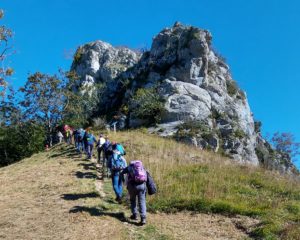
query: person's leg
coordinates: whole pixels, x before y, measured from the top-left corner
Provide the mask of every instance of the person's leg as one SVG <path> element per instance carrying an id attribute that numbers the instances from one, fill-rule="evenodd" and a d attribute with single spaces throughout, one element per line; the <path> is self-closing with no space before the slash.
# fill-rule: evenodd
<path id="1" fill-rule="evenodd" d="M 112 176 L 112 183 L 114 191 L 116 195 L 116 199 L 119 200 L 121 198 L 122 192 L 122 187 L 120 188 L 119 178 L 119 174 L 118 173 L 114 173 L 113 171 Z"/>
<path id="2" fill-rule="evenodd" d="M 92 150 L 91 147 L 93 147 L 89 144 L 86 146 L 88 146 L 87 149 L 88 159 L 91 159 L 91 154 Z"/>
<path id="3" fill-rule="evenodd" d="M 101 163 L 101 154 L 102 156 L 102 164 L 104 167 L 105 156 L 104 152 L 103 147 L 100 147 L 99 150 L 99 163 Z"/>
<path id="4" fill-rule="evenodd" d="M 85 148 L 84 143 L 84 142 L 82 139 L 80 142 L 80 152 L 83 153 Z"/>
<path id="5" fill-rule="evenodd" d="M 137 188 L 138 192 L 138 196 L 139 210 L 141 218 L 141 223 L 144 224 L 146 223 L 146 184 L 144 183 L 145 184 L 138 185 Z"/>
<path id="6" fill-rule="evenodd" d="M 122 180 L 120 176 L 120 174 L 117 176 L 119 177 L 118 180 L 118 191 L 119 197 L 121 200 L 123 193 L 123 191 Z"/>
<path id="7" fill-rule="evenodd" d="M 90 147 L 90 159 L 92 159 L 93 153 L 94 144 L 91 144 Z"/>
<path id="8" fill-rule="evenodd" d="M 101 161 L 101 153 L 100 148 L 97 148 L 97 161 L 100 165 Z"/>
<path id="9" fill-rule="evenodd" d="M 130 205 L 132 214 L 131 218 L 133 219 L 137 219 L 138 211 L 136 201 L 136 191 L 135 186 L 129 183 L 128 183 L 127 187 L 130 198 Z"/>

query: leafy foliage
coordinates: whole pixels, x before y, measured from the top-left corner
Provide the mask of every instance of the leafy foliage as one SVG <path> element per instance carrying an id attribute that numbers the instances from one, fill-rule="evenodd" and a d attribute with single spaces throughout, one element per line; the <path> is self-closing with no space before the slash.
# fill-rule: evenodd
<path id="1" fill-rule="evenodd" d="M 81 47 L 79 47 L 75 53 L 74 56 L 74 61 L 75 63 L 79 63 L 81 59 L 83 52 L 82 54 L 83 51 Z"/>
<path id="2" fill-rule="evenodd" d="M 98 109 L 99 103 L 100 105 L 100 100 L 105 89 L 105 86 L 102 84 L 95 84 L 92 86 L 79 86 L 78 83 L 79 77 L 76 73 L 71 71 L 64 74 L 65 80 L 67 82 L 64 93 L 65 99 L 65 105 L 63 113 L 63 118 L 64 122 L 74 126 L 83 126 L 88 124 L 89 119 Z"/>
<path id="3" fill-rule="evenodd" d="M 10 44 L 11 39 L 13 35 L 12 31 L 8 28 L 5 26 L 0 26 L 0 95 L 4 96 L 6 87 L 7 85 L 7 78 L 11 76 L 14 72 L 12 68 L 8 67 L 5 63 L 5 59 L 12 53 L 11 51 L 12 47 Z M 0 8 L 0 21 L 4 16 L 4 12 Z"/>
<path id="4" fill-rule="evenodd" d="M 0 104 L 0 126 L 17 125 L 21 123 L 22 119 L 22 112 L 18 103 L 19 102 L 17 94 L 14 89 L 9 87 L 7 92 L 6 90 L 6 97 L 1 99 Z"/>
<path id="5" fill-rule="evenodd" d="M 5 166 L 14 162 L 30 156 L 35 153 L 44 149 L 45 136 L 44 127 L 40 125 L 29 122 L 14 126 L 13 125 L 0 128 L 0 166 Z"/>
<path id="6" fill-rule="evenodd" d="M 287 153 L 291 158 L 293 158 L 300 154 L 300 143 L 296 142 L 293 134 L 288 132 L 285 132 L 281 133 L 277 132 L 271 137 L 270 141 L 276 150 L 283 153 Z"/>
<path id="7" fill-rule="evenodd" d="M 161 114 L 163 113 L 164 109 L 164 104 L 163 99 L 161 99 L 154 88 L 149 88 L 147 89 L 143 88 L 139 88 L 136 93 L 131 100 L 130 107 L 131 113 L 136 117 L 144 120 L 148 120 L 149 123 L 158 123 L 161 119 Z"/>
<path id="8" fill-rule="evenodd" d="M 260 133 L 261 132 L 262 122 L 260 121 L 255 121 L 254 124 L 255 132 Z"/>
<path id="9" fill-rule="evenodd" d="M 235 81 L 228 80 L 226 81 L 227 91 L 230 96 L 232 96 L 236 95 L 238 91 L 238 87 Z"/>
<path id="10" fill-rule="evenodd" d="M 34 74 L 29 76 L 25 86 L 19 90 L 24 94 L 24 100 L 20 102 L 24 110 L 24 120 L 32 120 L 40 124 L 45 126 L 48 141 L 50 146 L 52 145 L 52 140 L 51 135 L 55 126 L 61 121 L 64 108 L 64 101 L 65 99 L 64 94 L 65 82 L 56 76 L 52 76 L 38 72 Z"/>

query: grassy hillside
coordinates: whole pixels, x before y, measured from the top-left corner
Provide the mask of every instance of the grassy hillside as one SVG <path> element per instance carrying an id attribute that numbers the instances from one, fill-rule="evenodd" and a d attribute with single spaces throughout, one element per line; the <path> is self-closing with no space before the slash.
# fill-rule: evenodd
<path id="1" fill-rule="evenodd" d="M 257 168 L 233 164 L 229 159 L 170 140 L 136 131 L 109 133 L 111 140 L 123 143 L 127 150 L 126 160 L 141 159 L 152 174 L 158 185 L 160 191 L 154 196 L 148 197 L 148 208 L 157 214 L 150 214 L 149 223 L 144 227 L 135 226 L 127 219 L 130 214 L 127 202 L 120 206 L 114 202 L 110 179 L 101 180 L 99 166 L 77 155 L 73 148 L 62 145 L 54 147 L 51 151 L 37 154 L 16 164 L 0 169 L 0 239 L 82 239 L 82 235 L 87 239 L 199 239 L 200 235 L 204 239 L 245 239 L 246 235 L 258 239 L 300 239 L 300 185 L 299 181 Z"/>
<path id="2" fill-rule="evenodd" d="M 204 151 L 170 140 L 144 134 L 138 131 L 131 131 L 112 134 L 111 138 L 122 142 L 126 147 L 128 154 L 126 160 L 141 159 L 154 177 L 159 187 L 159 193 L 154 197 L 150 197 L 149 206 L 152 211 L 174 212 L 184 210 L 211 213 L 218 213 L 232 216 L 236 214 L 250 216 L 259 219 L 260 223 L 251 230 L 250 235 L 255 238 L 274 239 L 300 239 L 300 181 L 255 167 L 238 165 L 234 164 L 229 160 L 213 153 Z"/>

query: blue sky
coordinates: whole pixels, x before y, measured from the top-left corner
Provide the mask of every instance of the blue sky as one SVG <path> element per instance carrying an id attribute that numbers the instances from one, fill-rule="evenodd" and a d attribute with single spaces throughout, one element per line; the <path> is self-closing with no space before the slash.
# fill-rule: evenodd
<path id="1" fill-rule="evenodd" d="M 210 30 L 213 35 L 213 43 L 215 47 L 227 60 L 231 68 L 233 77 L 246 92 L 255 118 L 263 122 L 263 131 L 272 133 L 276 131 L 295 133 L 296 141 L 300 141 L 300 113 L 299 109 L 300 97 L 300 63 L 299 59 L 300 49 L 300 1 L 294 0 L 202 0 L 108 0 L 104 1 L 98 0 L 1 0 L 0 7 L 5 10 L 6 16 L 2 22 L 15 32 L 14 43 L 17 53 L 9 59 L 16 72 L 13 79 L 14 85 L 21 86 L 26 80 L 27 75 L 36 71 L 40 71 L 51 74 L 57 72 L 58 68 L 69 69 L 72 60 L 66 57 L 67 53 L 76 49 L 79 45 L 99 39 L 115 45 L 126 45 L 133 48 L 146 46 L 150 47 L 153 36 L 159 32 L 162 28 L 173 25 L 176 21 Z"/>

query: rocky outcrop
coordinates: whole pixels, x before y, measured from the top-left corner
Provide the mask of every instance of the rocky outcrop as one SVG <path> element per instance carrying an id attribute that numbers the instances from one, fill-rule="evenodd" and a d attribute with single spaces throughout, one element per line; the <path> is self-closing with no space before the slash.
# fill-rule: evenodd
<path id="1" fill-rule="evenodd" d="M 197 28 L 176 23 L 173 27 L 162 30 L 154 39 L 150 50 L 145 52 L 141 55 L 125 48 L 117 49 L 106 43 L 99 41 L 80 47 L 77 52 L 79 57 L 74 60 L 72 68 L 80 77 L 80 85 L 87 85 L 99 82 L 106 84 L 105 96 L 102 102 L 102 106 L 106 106 L 105 110 L 117 109 L 127 116 L 127 127 L 135 127 L 151 123 L 151 121 L 159 119 L 155 127 L 148 128 L 152 132 L 156 132 L 163 136 L 173 136 L 180 140 L 229 156 L 239 162 L 248 163 L 255 165 L 259 165 L 258 148 L 262 149 L 263 144 L 257 140 L 261 135 L 255 131 L 253 116 L 245 92 L 241 90 L 231 76 L 230 70 L 223 57 L 218 54 L 212 47 L 212 36 L 208 31 Z M 150 118 L 152 109 L 154 114 L 159 114 L 159 118 Z M 145 104 L 147 98 L 151 104 Z M 143 116 L 143 112 L 148 115 Z"/>

